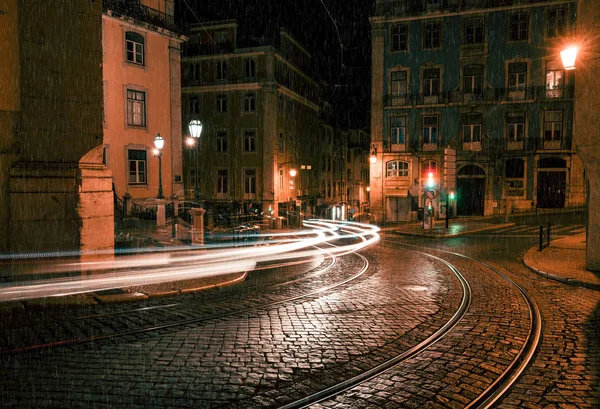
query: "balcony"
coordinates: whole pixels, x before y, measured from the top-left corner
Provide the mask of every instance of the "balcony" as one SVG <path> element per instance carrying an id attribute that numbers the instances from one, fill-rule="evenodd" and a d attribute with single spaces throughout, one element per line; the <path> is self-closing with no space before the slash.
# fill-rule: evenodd
<path id="1" fill-rule="evenodd" d="M 146 6 L 141 4 L 140 0 L 103 0 L 102 5 L 104 13 L 110 11 L 112 16 L 119 17 L 129 17 L 144 23 L 147 23 L 173 32 L 179 34 L 183 34 L 183 30 L 176 26 L 174 20 L 174 16 Z"/>
<path id="2" fill-rule="evenodd" d="M 524 141 L 508 141 L 506 147 L 507 150 L 512 151 L 522 151 L 524 148 Z"/>

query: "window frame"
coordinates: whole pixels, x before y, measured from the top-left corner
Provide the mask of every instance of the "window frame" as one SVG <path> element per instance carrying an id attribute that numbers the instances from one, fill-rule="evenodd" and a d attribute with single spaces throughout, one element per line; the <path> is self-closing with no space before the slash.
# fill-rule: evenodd
<path id="1" fill-rule="evenodd" d="M 483 95 L 485 66 L 480 64 L 471 64 L 463 66 L 463 93 L 470 95 Z M 468 69 L 475 69 L 475 67 L 480 68 L 481 73 L 475 73 L 475 72 L 467 74 Z M 469 81 L 469 87 L 466 86 Z M 467 80 L 470 79 L 470 81 Z"/>
<path id="2" fill-rule="evenodd" d="M 471 113 L 466 113 L 462 115 L 461 121 L 462 123 L 463 143 L 470 143 L 470 144 L 482 142 L 483 124 L 483 114 L 476 112 Z M 469 135 L 469 138 L 466 136 Z"/>
<path id="3" fill-rule="evenodd" d="M 386 178 L 409 178 L 409 163 L 406 161 L 397 159 L 386 162 Z"/>
<path id="4" fill-rule="evenodd" d="M 464 23 L 463 44 L 468 45 L 485 43 L 485 37 L 486 33 L 485 26 L 485 21 L 484 17 L 470 17 L 465 19 Z M 480 33 L 476 32 L 479 27 L 481 31 Z M 469 33 L 470 29 L 473 32 Z M 472 38 L 469 41 L 469 36 Z"/>
<path id="5" fill-rule="evenodd" d="M 216 191 L 217 195 L 222 195 L 226 196 L 229 194 L 228 177 L 228 173 L 229 173 L 227 168 L 217 168 L 216 183 Z"/>
<path id="6" fill-rule="evenodd" d="M 215 134 L 216 148 L 216 152 L 221 153 L 226 153 L 228 150 L 228 134 L 227 130 L 217 130 Z"/>
<path id="7" fill-rule="evenodd" d="M 409 39 L 409 34 L 408 25 L 404 24 L 394 24 L 390 29 L 390 50 L 393 52 L 403 52 L 408 51 Z"/>
<path id="8" fill-rule="evenodd" d="M 255 79 L 257 75 L 256 74 L 256 59 L 252 58 L 245 58 L 244 61 L 244 74 L 247 79 Z"/>
<path id="9" fill-rule="evenodd" d="M 394 70 L 390 72 L 390 93 L 393 98 L 406 98 L 408 93 L 408 70 Z M 402 79 L 395 79 L 394 76 L 399 75 L 405 77 Z"/>
<path id="10" fill-rule="evenodd" d="M 253 92 L 249 92 L 244 95 L 244 96 L 242 100 L 242 112 L 245 113 L 252 113 L 256 112 L 256 94 Z"/>
<path id="11" fill-rule="evenodd" d="M 219 61 L 215 61 L 215 80 L 218 81 L 226 81 L 228 73 L 227 72 L 227 60 L 217 60 Z"/>
<path id="12" fill-rule="evenodd" d="M 441 84 L 441 69 L 438 67 L 434 68 L 425 68 L 421 71 L 423 72 L 422 79 L 422 92 L 423 96 L 427 97 L 432 96 L 439 96 L 441 91 L 440 92 Z M 428 78 L 429 74 L 437 71 L 437 75 L 430 78 Z"/>
<path id="13" fill-rule="evenodd" d="M 429 21 L 423 23 L 423 49 L 428 50 L 437 49 L 442 47 L 442 26 L 441 21 Z M 437 37 L 435 36 L 437 32 Z"/>
<path id="14" fill-rule="evenodd" d="M 228 98 L 227 94 L 217 94 L 215 97 L 215 101 L 216 103 L 215 108 L 215 112 L 218 114 L 226 114 L 227 112 Z"/>
<path id="15" fill-rule="evenodd" d="M 257 134 L 256 129 L 244 129 L 242 132 L 243 138 L 242 136 L 243 144 L 243 153 L 256 153 L 257 146 Z"/>
<path id="16" fill-rule="evenodd" d="M 148 165 L 147 150 L 143 149 L 131 149 L 127 148 L 128 171 L 127 184 L 131 186 L 143 186 L 148 184 L 148 171 L 147 173 Z M 143 153 L 144 158 L 132 158 L 132 153 L 134 152 Z M 135 163 L 135 181 L 132 181 L 132 163 Z M 142 163 L 144 169 L 140 170 L 138 166 Z M 140 179 L 140 174 L 143 176 Z"/>
<path id="17" fill-rule="evenodd" d="M 438 114 L 428 114 L 422 116 L 422 136 L 421 134 L 423 145 L 434 145 L 438 146 L 439 142 L 439 125 L 440 119 Z M 435 118 L 435 123 L 427 124 L 425 123 L 428 118 Z M 427 134 L 428 136 L 428 140 L 426 140 L 426 130 L 428 130 Z M 435 141 L 432 140 L 435 139 Z"/>
<path id="18" fill-rule="evenodd" d="M 390 117 L 390 129 L 389 140 L 391 146 L 396 145 L 406 145 L 407 133 L 406 135 L 408 117 L 405 115 L 395 115 Z M 393 126 L 395 125 L 394 121 L 395 119 L 401 122 L 400 126 Z M 394 143 L 395 138 L 398 142 Z"/>
<path id="19" fill-rule="evenodd" d="M 435 160 L 429 159 L 425 159 L 421 164 L 421 179 L 427 179 L 430 172 L 434 173 L 434 177 L 437 177 L 438 173 L 439 165 L 437 161 Z"/>
<path id="20" fill-rule="evenodd" d="M 146 113 L 146 109 L 147 95 L 146 91 L 142 91 L 137 89 L 126 88 L 126 120 L 127 126 L 138 127 L 142 128 L 146 126 L 147 122 Z M 136 120 L 136 107 L 141 107 L 139 115 L 142 118 Z M 143 99 L 139 99 L 136 97 L 141 95 Z"/>
<path id="21" fill-rule="evenodd" d="M 567 7 L 554 7 L 548 9 L 546 15 L 546 23 L 545 38 L 552 38 L 561 37 L 567 35 L 569 30 L 568 13 Z M 564 16 L 559 16 L 557 13 L 564 12 Z M 557 16 L 551 17 L 551 13 L 556 13 Z"/>
<path id="22" fill-rule="evenodd" d="M 257 168 L 249 168 L 243 170 L 244 190 L 244 195 L 257 195 Z"/>
<path id="23" fill-rule="evenodd" d="M 519 91 L 523 91 L 526 89 L 527 85 L 528 70 L 529 66 L 527 62 L 520 61 L 520 62 L 513 61 L 508 63 L 507 70 L 508 77 L 507 78 L 507 87 L 510 92 Z M 525 67 L 523 71 L 517 70 L 521 65 Z"/>
<path id="24" fill-rule="evenodd" d="M 511 14 L 509 18 L 509 41 L 528 41 L 529 39 L 530 32 L 529 28 L 530 24 L 530 14 L 526 12 L 519 11 Z M 513 37 L 513 32 L 517 31 L 516 32 L 516 37 Z M 525 35 L 523 37 L 523 31 Z M 525 26 L 523 30 L 523 25 Z"/>
<path id="25" fill-rule="evenodd" d="M 558 142 L 562 143 L 563 136 L 564 122 L 565 118 L 563 110 L 545 110 L 543 113 L 544 117 L 543 138 L 543 143 L 550 142 Z M 560 112 L 560 120 L 548 120 L 548 116 L 551 114 L 555 114 Z M 547 124 L 552 124 L 550 129 L 551 133 L 551 138 L 547 138 Z M 555 138 L 556 133 L 555 124 L 559 124 L 558 133 L 559 137 Z"/>
<path id="26" fill-rule="evenodd" d="M 143 35 L 134 31 L 125 31 L 125 54 L 126 62 L 136 65 L 141 66 L 145 66 L 145 39 Z M 129 47 L 131 43 L 132 48 L 130 51 Z M 141 63 L 138 59 L 138 55 L 141 59 Z M 138 46 L 142 49 L 138 51 Z M 130 58 L 130 53 L 132 54 L 131 59 Z"/>

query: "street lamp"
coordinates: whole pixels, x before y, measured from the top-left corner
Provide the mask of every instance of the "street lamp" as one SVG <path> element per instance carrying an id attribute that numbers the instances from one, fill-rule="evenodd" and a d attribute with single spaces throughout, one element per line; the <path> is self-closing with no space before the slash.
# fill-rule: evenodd
<path id="1" fill-rule="evenodd" d="M 194 193 L 194 197 L 196 201 L 199 199 L 198 180 L 198 159 L 199 139 L 201 135 L 203 126 L 200 120 L 195 119 L 190 121 L 188 126 L 189 128 L 190 134 L 193 139 L 195 146 L 195 172 Z"/>
<path id="2" fill-rule="evenodd" d="M 158 194 L 157 199 L 164 199 L 163 193 L 162 182 L 162 150 L 164 146 L 165 141 L 163 137 L 158 133 L 154 139 L 155 150 L 154 153 L 158 157 L 159 163 L 159 181 Z"/>
<path id="3" fill-rule="evenodd" d="M 575 65 L 576 57 L 578 52 L 578 48 L 574 46 L 572 46 L 567 48 L 560 52 L 562 62 L 565 69 L 566 70 L 573 70 L 575 69 Z"/>
<path id="4" fill-rule="evenodd" d="M 375 144 L 371 145 L 370 155 L 369 159 L 371 164 L 376 164 L 377 160 L 377 150 Z"/>

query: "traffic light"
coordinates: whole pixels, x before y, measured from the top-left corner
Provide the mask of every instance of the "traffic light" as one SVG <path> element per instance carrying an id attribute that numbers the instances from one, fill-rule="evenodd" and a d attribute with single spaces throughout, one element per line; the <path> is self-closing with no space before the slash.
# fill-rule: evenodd
<path id="1" fill-rule="evenodd" d="M 433 172 L 428 172 L 427 176 L 426 187 L 430 189 L 434 189 L 436 184 L 435 183 L 435 176 Z"/>
<path id="2" fill-rule="evenodd" d="M 453 191 L 451 191 L 449 195 L 450 200 L 454 200 L 455 198 L 455 192 Z"/>

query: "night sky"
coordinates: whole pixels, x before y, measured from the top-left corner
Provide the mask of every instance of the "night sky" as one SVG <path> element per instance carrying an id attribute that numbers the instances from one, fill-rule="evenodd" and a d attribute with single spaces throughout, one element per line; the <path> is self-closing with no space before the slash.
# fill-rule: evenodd
<path id="1" fill-rule="evenodd" d="M 203 21 L 230 19 L 238 19 L 238 30 L 257 37 L 264 35 L 268 36 L 283 26 L 291 32 L 312 54 L 315 77 L 325 80 L 331 87 L 323 92 L 323 98 L 336 108 L 337 125 L 341 127 L 368 128 L 369 122 L 370 92 L 370 27 L 368 19 L 372 14 L 373 2 L 368 0 L 305 0 L 301 1 L 281 0 L 179 0 L 176 9 L 177 16 L 188 23 L 197 22 L 197 18 Z"/>

